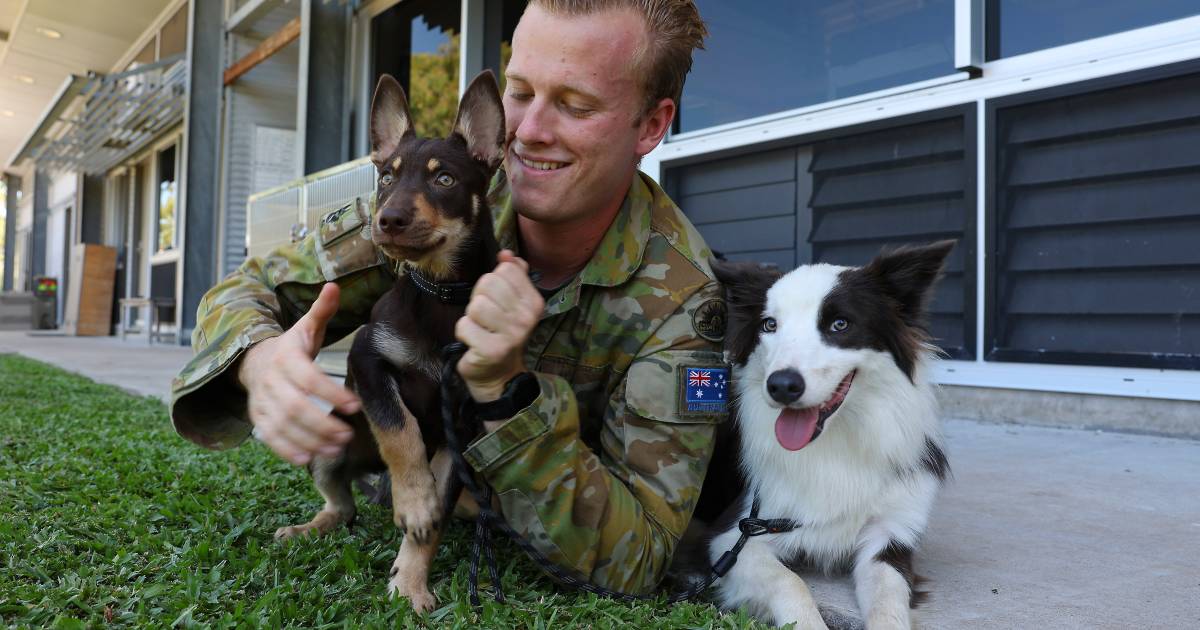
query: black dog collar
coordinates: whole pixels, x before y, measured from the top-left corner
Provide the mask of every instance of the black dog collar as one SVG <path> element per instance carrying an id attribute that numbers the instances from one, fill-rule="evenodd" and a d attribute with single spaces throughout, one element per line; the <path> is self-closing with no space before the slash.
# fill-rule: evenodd
<path id="1" fill-rule="evenodd" d="M 466 305 L 469 301 L 473 287 L 472 283 L 463 282 L 443 283 L 437 283 L 421 275 L 417 269 L 409 265 L 405 265 L 407 273 L 411 278 L 415 286 L 422 291 L 438 299 L 444 303 L 456 305 Z"/>

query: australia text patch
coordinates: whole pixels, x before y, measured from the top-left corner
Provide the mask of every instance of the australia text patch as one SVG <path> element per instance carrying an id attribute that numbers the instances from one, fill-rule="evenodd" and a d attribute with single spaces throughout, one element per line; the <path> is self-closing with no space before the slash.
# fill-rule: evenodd
<path id="1" fill-rule="evenodd" d="M 727 413 L 729 374 L 729 368 L 697 367 L 684 367 L 679 372 L 681 395 L 681 414 L 720 414 Z"/>

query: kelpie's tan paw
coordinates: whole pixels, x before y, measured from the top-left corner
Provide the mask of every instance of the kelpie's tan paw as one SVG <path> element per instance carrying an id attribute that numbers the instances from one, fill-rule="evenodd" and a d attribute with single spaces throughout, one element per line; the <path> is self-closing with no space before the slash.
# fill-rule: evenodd
<path id="1" fill-rule="evenodd" d="M 437 600 L 429 591 L 423 580 L 416 580 L 400 571 L 398 567 L 394 566 L 388 584 L 388 592 L 390 597 L 402 597 L 409 600 L 415 612 L 422 614 L 432 611 L 436 606 Z"/>
<path id="2" fill-rule="evenodd" d="M 428 487 L 422 486 L 395 489 L 393 493 L 394 502 L 393 507 L 395 524 L 405 531 L 406 536 L 411 536 L 416 543 L 423 545 L 428 543 L 440 528 L 441 514 L 441 505 L 431 483 Z"/>
<path id="3" fill-rule="evenodd" d="M 321 511 L 308 523 L 297 525 L 281 527 L 276 530 L 274 537 L 276 541 L 283 541 L 301 535 L 308 535 L 319 536 L 326 533 L 341 523 L 348 522 L 352 518 L 330 511 Z"/>
<path id="4" fill-rule="evenodd" d="M 279 527 L 273 536 L 276 541 L 284 541 L 294 537 L 311 534 L 316 535 L 322 534 L 318 528 L 309 523 L 309 524 Z"/>

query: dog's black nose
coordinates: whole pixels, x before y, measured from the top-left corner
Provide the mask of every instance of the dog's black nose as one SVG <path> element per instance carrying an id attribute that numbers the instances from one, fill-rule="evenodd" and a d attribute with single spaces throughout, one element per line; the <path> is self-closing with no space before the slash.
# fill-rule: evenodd
<path id="1" fill-rule="evenodd" d="M 791 368 L 774 372 L 767 378 L 767 386 L 768 392 L 772 399 L 783 404 L 789 404 L 794 402 L 802 396 L 805 390 L 805 383 L 801 374 Z"/>
<path id="2" fill-rule="evenodd" d="M 411 223 L 412 212 L 405 212 L 393 209 L 385 209 L 380 212 L 377 220 L 380 230 L 386 234 L 392 235 L 400 233 Z"/>

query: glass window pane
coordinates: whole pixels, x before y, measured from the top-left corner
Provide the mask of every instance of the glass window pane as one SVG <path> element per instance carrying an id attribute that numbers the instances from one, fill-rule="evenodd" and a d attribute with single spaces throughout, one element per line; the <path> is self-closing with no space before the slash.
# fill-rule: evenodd
<path id="1" fill-rule="evenodd" d="M 372 26 L 374 75 L 371 85 L 384 73 L 392 74 L 406 90 L 417 133 L 424 136 L 444 136 L 449 132 L 456 110 L 458 93 L 459 37 L 458 31 L 461 21 L 461 2 L 424 1 L 402 2 L 374 18 Z"/>
<path id="2" fill-rule="evenodd" d="M 1200 0 L 990 0 L 989 23 L 997 26 L 989 38 L 989 59 L 1008 57 L 1200 14 Z"/>
<path id="3" fill-rule="evenodd" d="M 157 238 L 157 253 L 175 249 L 176 207 L 177 188 L 176 183 L 175 154 L 175 147 L 173 146 L 159 153 L 158 166 L 158 215 Z"/>
<path id="4" fill-rule="evenodd" d="M 704 51 L 698 51 L 683 94 L 679 124 L 682 132 L 867 93 L 953 73 L 953 0 L 764 0 L 752 3 L 729 0 L 697 0 L 697 4 L 711 32 Z"/>

